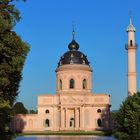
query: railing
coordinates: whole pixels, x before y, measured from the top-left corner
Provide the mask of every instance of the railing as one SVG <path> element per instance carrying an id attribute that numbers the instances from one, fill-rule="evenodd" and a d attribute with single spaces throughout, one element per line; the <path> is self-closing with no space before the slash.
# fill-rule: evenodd
<path id="1" fill-rule="evenodd" d="M 125 49 L 128 50 L 128 48 L 136 48 L 137 49 L 138 48 L 138 44 L 134 43 L 136 44 L 134 45 L 125 44 Z"/>

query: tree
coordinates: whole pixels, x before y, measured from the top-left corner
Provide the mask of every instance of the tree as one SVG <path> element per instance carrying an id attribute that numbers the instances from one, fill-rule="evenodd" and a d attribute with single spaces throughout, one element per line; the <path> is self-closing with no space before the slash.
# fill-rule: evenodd
<path id="1" fill-rule="evenodd" d="M 28 111 L 24 106 L 22 102 L 19 102 L 15 103 L 15 104 L 13 108 L 15 114 L 27 114 L 28 112 Z"/>
<path id="2" fill-rule="evenodd" d="M 29 109 L 29 114 L 37 114 L 37 111 L 36 111 L 32 109 L 30 111 Z"/>
<path id="3" fill-rule="evenodd" d="M 18 94 L 18 90 L 20 82 L 22 78 L 22 71 L 25 60 L 26 57 L 29 50 L 29 49 L 28 45 L 24 42 L 22 40 L 17 34 L 13 31 L 12 30 L 14 26 L 20 19 L 19 13 L 17 9 L 15 9 L 14 5 L 10 3 L 14 1 L 12 0 L 2 0 L 0 3 L 0 96 L 2 96 L 5 100 L 9 100 L 11 105 L 14 103 Z"/>
<path id="4" fill-rule="evenodd" d="M 27 43 L 23 42 L 21 38 L 17 35 L 15 31 L 13 31 L 13 27 L 17 24 L 16 23 L 20 21 L 20 15 L 19 11 L 15 7 L 15 1 L 19 1 L 17 0 L 0 0 L 0 104 L 0 114 L 1 112 L 0 119 L 0 125 L 3 124 L 3 128 L 2 126 L 0 132 L 5 132 L 5 130 L 8 126 L 9 120 L 9 116 L 11 116 L 12 112 L 8 110 L 13 107 L 13 105 L 19 92 L 19 85 L 22 78 L 22 71 L 25 61 L 27 55 L 29 50 L 29 47 Z M 1 105 L 5 103 L 5 106 Z M 3 135 L 0 135 L 0 139 L 1 137 Z"/>
<path id="5" fill-rule="evenodd" d="M 118 111 L 116 109 L 115 111 L 111 111 L 109 115 L 109 122 L 110 130 L 113 132 L 117 124 L 116 123 L 116 116 Z"/>
<path id="6" fill-rule="evenodd" d="M 138 94 L 134 94 L 133 96 L 126 97 L 128 98 L 121 104 L 123 105 L 121 105 L 116 117 L 117 124 L 115 130 L 116 128 L 115 136 L 120 139 L 134 139 L 134 140 L 138 138 L 140 138 L 140 92 L 136 93 Z"/>
<path id="7" fill-rule="evenodd" d="M 9 103 L 9 101 L 5 101 L 4 99 L 0 97 L 0 139 L 5 139 L 5 137 L 3 137 L 4 135 L 8 130 L 7 124 L 8 124 L 12 116 L 11 117 L 12 111 L 12 109 Z"/>

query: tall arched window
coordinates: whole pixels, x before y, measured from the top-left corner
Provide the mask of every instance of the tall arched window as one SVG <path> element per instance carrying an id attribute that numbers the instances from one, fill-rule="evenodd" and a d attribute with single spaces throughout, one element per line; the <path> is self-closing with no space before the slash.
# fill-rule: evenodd
<path id="1" fill-rule="evenodd" d="M 102 127 L 102 123 L 101 119 L 98 119 L 97 121 L 98 127 Z"/>
<path id="2" fill-rule="evenodd" d="M 50 126 L 50 122 L 49 119 L 46 119 L 45 122 L 45 126 L 48 127 Z"/>
<path id="3" fill-rule="evenodd" d="M 60 78 L 59 85 L 59 89 L 62 90 L 62 80 Z"/>
<path id="4" fill-rule="evenodd" d="M 75 82 L 74 79 L 70 79 L 70 89 L 73 89 L 74 87 Z"/>
<path id="5" fill-rule="evenodd" d="M 87 82 L 85 78 L 83 81 L 83 89 L 86 89 L 87 87 Z"/>
<path id="6" fill-rule="evenodd" d="M 49 112 L 48 108 L 45 112 L 46 112 L 47 115 Z"/>
<path id="7" fill-rule="evenodd" d="M 130 42 L 130 46 L 133 46 L 133 43 L 131 39 Z"/>

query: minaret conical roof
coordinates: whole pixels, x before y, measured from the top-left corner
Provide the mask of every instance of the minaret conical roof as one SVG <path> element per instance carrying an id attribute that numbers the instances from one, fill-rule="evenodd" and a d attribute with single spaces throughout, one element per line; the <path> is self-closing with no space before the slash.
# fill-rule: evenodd
<path id="1" fill-rule="evenodd" d="M 130 22 L 126 30 L 128 32 L 135 32 L 136 30 L 132 23 L 132 18 L 130 16 Z"/>

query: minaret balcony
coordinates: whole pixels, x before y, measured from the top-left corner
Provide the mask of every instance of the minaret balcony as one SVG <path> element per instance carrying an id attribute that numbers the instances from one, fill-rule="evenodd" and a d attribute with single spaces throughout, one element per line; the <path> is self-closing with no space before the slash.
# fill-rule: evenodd
<path id="1" fill-rule="evenodd" d="M 138 48 L 138 44 L 135 43 L 135 45 L 125 44 L 125 48 L 126 50 L 131 49 L 137 49 Z"/>

